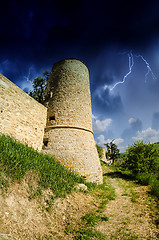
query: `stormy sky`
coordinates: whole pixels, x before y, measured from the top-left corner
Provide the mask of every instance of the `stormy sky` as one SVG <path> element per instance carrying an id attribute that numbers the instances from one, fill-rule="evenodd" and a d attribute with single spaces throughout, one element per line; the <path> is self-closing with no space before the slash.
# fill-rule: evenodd
<path id="1" fill-rule="evenodd" d="M 0 27 L 0 72 L 5 76 L 24 90 L 27 91 L 32 87 L 30 81 L 36 77 L 41 75 L 46 70 L 51 71 L 52 65 L 59 60 L 67 58 L 76 58 L 84 62 L 89 69 L 92 101 L 93 119 L 93 127 L 95 134 L 95 139 L 101 146 L 108 141 L 114 139 L 122 153 L 133 141 L 140 140 L 155 142 L 159 142 L 159 2 L 155 0 L 126 1 L 122 0 L 101 1 L 73 0 L 58 0 L 32 1 L 8 0 L 1 2 Z"/>

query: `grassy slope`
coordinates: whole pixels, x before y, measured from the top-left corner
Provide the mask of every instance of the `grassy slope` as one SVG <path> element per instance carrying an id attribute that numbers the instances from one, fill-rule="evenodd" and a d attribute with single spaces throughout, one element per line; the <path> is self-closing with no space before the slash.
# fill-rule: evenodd
<path id="1" fill-rule="evenodd" d="M 7 188 L 9 183 L 9 178 L 12 181 L 19 181 L 23 179 L 25 175 L 28 171 L 37 172 L 39 179 L 37 191 L 43 188 L 51 188 L 54 194 L 53 198 L 56 197 L 61 197 L 66 196 L 67 193 L 70 193 L 76 183 L 84 183 L 83 178 L 75 174 L 63 166 L 52 157 L 48 155 L 45 155 L 36 151 L 32 148 L 22 144 L 9 137 L 3 136 L 5 135 L 0 135 L 0 188 Z"/>

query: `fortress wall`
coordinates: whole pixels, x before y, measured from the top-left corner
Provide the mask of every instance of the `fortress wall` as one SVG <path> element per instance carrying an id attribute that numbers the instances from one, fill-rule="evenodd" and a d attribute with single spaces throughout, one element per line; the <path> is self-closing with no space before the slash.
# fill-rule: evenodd
<path id="1" fill-rule="evenodd" d="M 44 105 L 48 107 L 47 126 L 59 126 L 63 125 L 67 126 L 80 127 L 80 128 L 92 130 L 92 120 L 91 101 L 89 81 L 89 72 L 87 67 L 81 62 L 77 60 L 73 59 L 63 60 L 55 64 L 54 65 L 52 70 L 44 92 Z"/>
<path id="2" fill-rule="evenodd" d="M 4 134 L 12 136 L 21 142 L 26 143 L 30 146 L 34 147 L 35 149 L 42 150 L 43 141 L 44 129 L 46 125 L 47 108 L 42 105 L 32 98 L 18 87 L 6 78 L 0 73 L 0 133 L 4 133 Z"/>
<path id="3" fill-rule="evenodd" d="M 92 120 L 91 99 L 89 81 L 89 73 L 88 69 L 81 61 L 74 59 L 66 59 L 54 64 L 44 92 L 44 104 L 48 109 L 47 122 L 45 130 L 45 136 L 44 141 L 46 146 L 45 148 L 45 152 L 55 156 L 62 164 L 83 176 L 85 176 L 87 181 L 94 182 L 101 184 L 103 181 L 102 170 L 93 135 L 92 126 Z"/>
<path id="4" fill-rule="evenodd" d="M 98 155 L 95 144 L 94 138 L 92 132 L 86 131 L 84 131 L 80 129 L 68 128 L 69 127 L 64 128 L 58 127 L 60 128 L 53 128 L 49 130 L 47 129 L 48 133 L 47 131 L 48 140 L 52 139 L 49 141 L 45 151 L 44 152 L 48 154 L 55 155 L 57 159 L 58 160 L 66 167 L 85 177 L 88 182 L 96 182 L 97 184 L 101 184 L 102 182 L 102 171 Z"/>

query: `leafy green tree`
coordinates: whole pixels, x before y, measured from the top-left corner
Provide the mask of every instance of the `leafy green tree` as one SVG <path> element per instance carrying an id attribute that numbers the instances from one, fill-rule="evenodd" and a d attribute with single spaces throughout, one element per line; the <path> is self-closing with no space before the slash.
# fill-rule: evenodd
<path id="1" fill-rule="evenodd" d="M 143 143 L 143 141 L 135 141 L 127 150 L 127 156 L 126 165 L 134 174 L 147 173 L 159 171 L 159 155 L 158 151 L 154 146 L 154 144 L 148 143 Z"/>
<path id="2" fill-rule="evenodd" d="M 115 140 L 114 139 L 109 143 L 104 144 L 107 148 L 107 152 L 106 153 L 107 157 L 108 157 L 113 160 L 113 164 L 114 162 L 114 161 L 117 157 L 118 159 L 119 153 L 119 149 L 118 149 L 116 144 L 112 142 Z"/>
<path id="3" fill-rule="evenodd" d="M 43 73 L 43 77 L 40 76 L 36 78 L 33 81 L 32 79 L 33 90 L 28 93 L 29 95 L 39 102 L 42 103 L 43 98 L 42 100 L 43 93 L 45 89 L 46 84 L 50 74 L 47 70 Z"/>

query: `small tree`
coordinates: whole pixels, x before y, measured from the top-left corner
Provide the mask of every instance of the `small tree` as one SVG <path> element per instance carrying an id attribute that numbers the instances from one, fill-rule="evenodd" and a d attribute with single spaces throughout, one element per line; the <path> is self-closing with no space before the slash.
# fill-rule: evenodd
<path id="1" fill-rule="evenodd" d="M 43 77 L 40 76 L 36 78 L 33 81 L 32 79 L 33 90 L 28 93 L 29 95 L 39 102 L 42 103 L 42 98 L 45 88 L 47 81 L 49 77 L 50 73 L 46 70 L 43 74 Z"/>
<path id="2" fill-rule="evenodd" d="M 114 139 L 109 143 L 104 144 L 107 148 L 107 154 L 106 152 L 107 157 L 111 157 L 109 158 L 113 160 L 113 165 L 114 163 L 114 161 L 117 157 L 118 159 L 119 153 L 119 149 L 118 149 L 116 144 L 113 143 Z"/>

